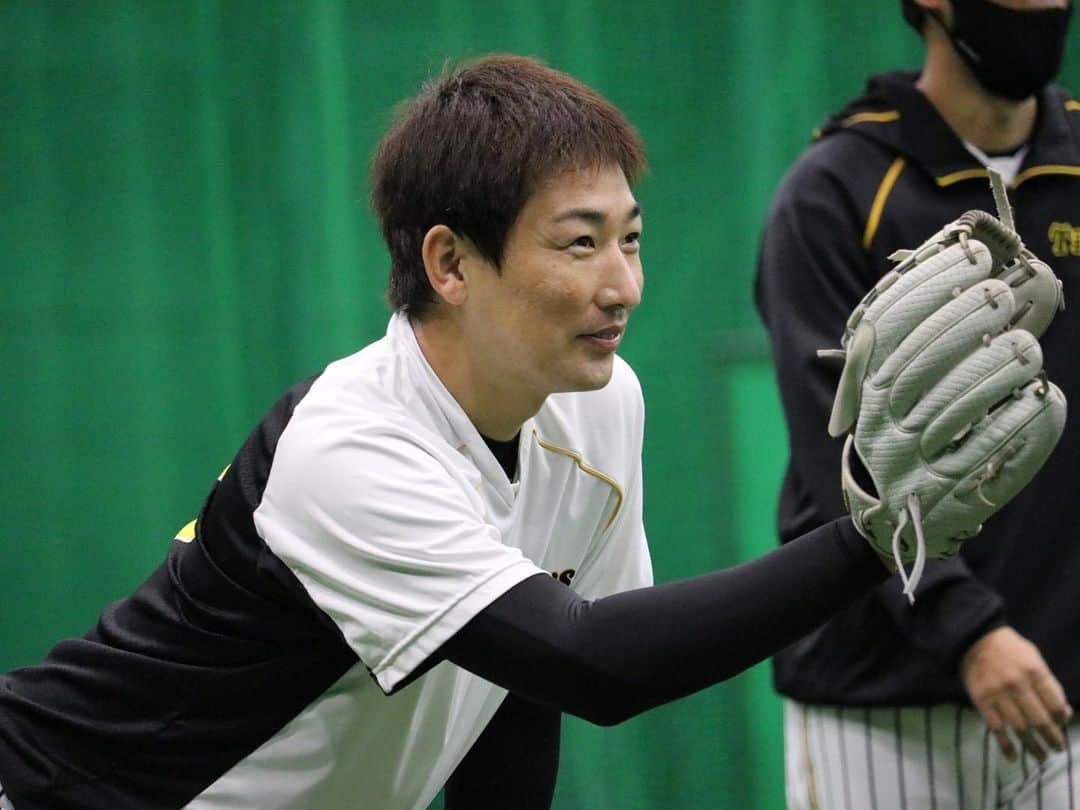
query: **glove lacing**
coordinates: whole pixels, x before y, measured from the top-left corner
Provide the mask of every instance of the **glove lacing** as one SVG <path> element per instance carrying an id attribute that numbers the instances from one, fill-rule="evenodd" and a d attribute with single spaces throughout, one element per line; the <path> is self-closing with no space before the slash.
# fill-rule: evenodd
<path id="1" fill-rule="evenodd" d="M 892 550 L 898 573 L 903 584 L 903 593 L 908 599 L 910 604 L 914 604 L 914 592 L 922 577 L 926 561 L 926 544 L 922 524 L 921 505 L 917 494 L 911 492 L 907 497 L 905 506 L 900 512 L 897 526 L 892 537 Z M 916 538 L 916 556 L 910 574 L 905 570 L 901 554 L 901 534 L 909 522 L 912 524 Z"/>

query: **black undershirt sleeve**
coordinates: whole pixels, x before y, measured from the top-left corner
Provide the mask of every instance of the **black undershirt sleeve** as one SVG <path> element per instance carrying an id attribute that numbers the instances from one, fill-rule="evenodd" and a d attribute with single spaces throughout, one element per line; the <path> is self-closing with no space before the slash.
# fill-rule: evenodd
<path id="1" fill-rule="evenodd" d="M 519 583 L 482 611 L 442 647 L 438 655 L 537 704 L 576 715 L 600 725 L 613 725 L 651 708 L 692 693 L 737 674 L 803 636 L 849 602 L 889 576 L 885 566 L 854 529 L 848 517 L 823 526 L 753 561 L 698 577 L 617 594 L 594 601 L 585 600 L 547 575 L 537 575 Z"/>

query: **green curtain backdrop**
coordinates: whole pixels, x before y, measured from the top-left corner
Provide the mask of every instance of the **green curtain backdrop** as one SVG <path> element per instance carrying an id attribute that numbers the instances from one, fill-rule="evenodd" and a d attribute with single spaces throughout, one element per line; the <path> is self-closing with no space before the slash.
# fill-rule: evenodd
<path id="1" fill-rule="evenodd" d="M 649 408 L 646 449 L 646 517 L 659 581 L 688 576 L 755 556 L 773 546 L 774 500 L 787 449 L 765 341 L 750 299 L 754 256 L 769 195 L 824 113 L 858 90 L 870 70 L 918 65 L 919 41 L 902 23 L 895 0 L 725 3 L 576 0 L 416 3 L 408 0 L 0 2 L 0 471 L 0 574 L 0 669 L 30 664 L 62 636 L 85 632 L 104 605 L 132 590 L 161 559 L 174 533 L 195 516 L 210 485 L 265 408 L 287 385 L 382 334 L 388 314 L 382 298 L 388 261 L 365 200 L 368 159 L 393 106 L 448 60 L 500 50 L 537 55 L 598 88 L 624 109 L 646 137 L 653 167 L 638 191 L 646 213 L 646 294 L 623 350 L 640 375 Z M 780 706 L 765 667 L 609 730 L 568 719 L 556 808 L 779 808 L 783 802 Z"/>

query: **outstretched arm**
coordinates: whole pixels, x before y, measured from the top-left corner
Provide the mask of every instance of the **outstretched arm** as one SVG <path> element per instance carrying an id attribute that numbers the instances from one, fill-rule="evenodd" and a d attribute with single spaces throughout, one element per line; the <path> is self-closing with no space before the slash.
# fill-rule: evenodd
<path id="1" fill-rule="evenodd" d="M 736 675 L 805 634 L 846 604 L 888 576 L 886 568 L 846 517 L 824 526 L 751 562 L 698 577 L 622 593 L 593 601 L 584 600 L 549 576 L 537 575 L 516 585 L 478 614 L 442 648 L 439 655 L 534 702 L 571 713 L 598 724 L 608 726 Z"/>

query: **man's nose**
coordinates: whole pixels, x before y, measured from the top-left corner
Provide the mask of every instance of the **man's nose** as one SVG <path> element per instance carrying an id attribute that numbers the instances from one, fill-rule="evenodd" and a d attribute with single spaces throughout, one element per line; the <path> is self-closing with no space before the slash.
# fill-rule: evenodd
<path id="1" fill-rule="evenodd" d="M 637 306 L 641 301 L 643 277 L 639 260 L 637 254 L 627 255 L 618 245 L 611 252 L 603 285 L 598 294 L 597 304 L 603 309 L 622 308 L 629 310 Z"/>

